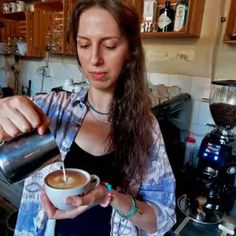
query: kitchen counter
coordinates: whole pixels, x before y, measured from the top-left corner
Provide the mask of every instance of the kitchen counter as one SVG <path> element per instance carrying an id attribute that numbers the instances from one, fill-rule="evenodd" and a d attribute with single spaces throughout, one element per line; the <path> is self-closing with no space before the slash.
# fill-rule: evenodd
<path id="1" fill-rule="evenodd" d="M 219 224 L 204 224 L 196 222 L 187 217 L 178 209 L 176 209 L 177 218 L 177 222 L 170 232 L 169 232 L 164 236 L 223 236 L 222 231 L 218 227 Z M 229 215 L 235 219 L 236 215 L 236 200 L 233 207 L 233 208 L 229 214 Z M 236 228 L 235 228 L 233 236 L 236 236 Z"/>
<path id="2" fill-rule="evenodd" d="M 21 197 L 23 190 L 23 186 L 24 182 L 17 183 L 12 185 L 7 182 L 3 176 L 3 175 L 0 170 L 0 196 L 4 197 L 6 199 L 11 203 L 17 208 L 19 207 L 21 199 Z"/>
<path id="3" fill-rule="evenodd" d="M 178 226 L 175 232 L 182 236 L 220 236 L 222 232 L 219 228 L 218 230 L 218 224 L 210 225 L 201 224 L 193 221 L 193 220 L 190 219 L 186 225 L 184 226 L 182 230 L 178 231 Z M 188 220 L 187 217 L 183 219 L 179 225 L 186 220 L 186 221 Z"/>

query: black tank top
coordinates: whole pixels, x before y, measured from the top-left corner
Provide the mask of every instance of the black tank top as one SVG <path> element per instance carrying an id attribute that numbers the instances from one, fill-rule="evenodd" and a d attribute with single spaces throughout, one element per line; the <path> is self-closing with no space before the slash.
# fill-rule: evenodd
<path id="1" fill-rule="evenodd" d="M 105 208 L 99 206 L 95 206 L 73 219 L 69 219 L 57 220 L 56 227 L 56 235 L 59 236 L 109 236 L 111 228 L 110 223 L 112 208 L 109 206 Z M 109 153 L 101 156 L 95 156 L 88 153 L 82 149 L 75 143 L 73 143 L 70 150 L 66 156 L 64 163 L 66 168 L 76 168 L 83 169 L 87 171 L 91 174 L 95 174 L 99 176 L 101 181 L 105 181 L 110 183 L 115 188 L 121 185 L 122 181 L 122 175 L 120 171 L 113 167 L 114 158 L 115 158 L 114 152 Z"/>

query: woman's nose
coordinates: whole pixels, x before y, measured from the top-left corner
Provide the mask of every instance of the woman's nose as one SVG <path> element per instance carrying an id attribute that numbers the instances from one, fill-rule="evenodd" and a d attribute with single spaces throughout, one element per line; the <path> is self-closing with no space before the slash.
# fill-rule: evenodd
<path id="1" fill-rule="evenodd" d="M 92 65 L 98 65 L 103 63 L 103 57 L 101 51 L 98 49 L 100 48 L 94 47 L 91 52 L 91 56 L 90 61 Z"/>

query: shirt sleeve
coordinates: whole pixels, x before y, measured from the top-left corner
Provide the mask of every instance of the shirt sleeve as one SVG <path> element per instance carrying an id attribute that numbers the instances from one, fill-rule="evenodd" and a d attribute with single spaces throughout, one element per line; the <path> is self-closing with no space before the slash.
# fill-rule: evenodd
<path id="1" fill-rule="evenodd" d="M 158 236 L 164 235 L 168 231 L 169 231 L 176 221 L 175 208 L 175 179 L 168 159 L 163 139 L 158 122 L 156 120 L 153 132 L 154 142 L 146 169 L 144 173 L 142 181 L 139 192 L 139 197 L 145 201 L 152 206 L 156 214 L 157 232 L 151 235 Z M 150 235 L 146 233 L 142 232 L 141 231 L 141 235 Z"/>

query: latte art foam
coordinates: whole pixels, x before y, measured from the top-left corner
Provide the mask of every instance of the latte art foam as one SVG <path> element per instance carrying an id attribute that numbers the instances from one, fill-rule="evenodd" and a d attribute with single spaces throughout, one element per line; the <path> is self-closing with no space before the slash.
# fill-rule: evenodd
<path id="1" fill-rule="evenodd" d="M 82 185 L 86 183 L 87 181 L 87 177 L 83 174 L 79 172 L 70 170 L 66 170 L 66 181 L 64 181 L 64 177 L 62 169 L 49 174 L 46 178 L 46 181 L 48 185 L 54 188 L 63 189 L 68 189 L 77 187 Z"/>

